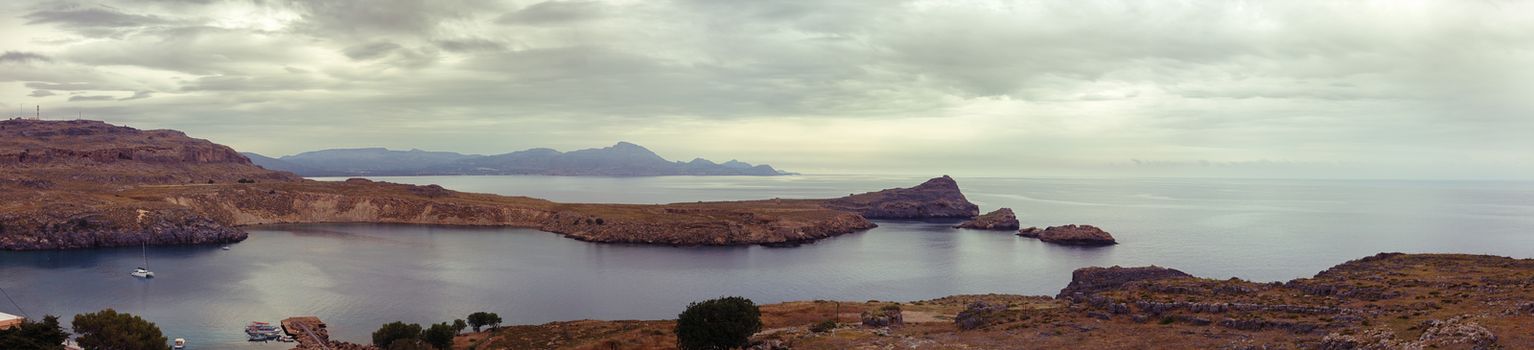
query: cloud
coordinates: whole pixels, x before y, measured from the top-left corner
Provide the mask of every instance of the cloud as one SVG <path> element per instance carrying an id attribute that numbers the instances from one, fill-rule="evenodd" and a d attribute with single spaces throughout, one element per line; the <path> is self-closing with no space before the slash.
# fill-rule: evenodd
<path id="1" fill-rule="evenodd" d="M 128 97 L 120 98 L 117 100 L 122 101 L 128 101 L 133 100 L 144 99 L 152 97 L 153 93 L 152 91 L 136 91 L 134 94 Z"/>
<path id="2" fill-rule="evenodd" d="M 1465 173 L 1534 172 L 1534 143 L 1522 131 L 1534 129 L 1534 69 L 1534 24 L 1518 14 L 1534 12 L 1532 3 L 1440 1 L 1393 3 L 1339 1 L 1322 4 L 1280 1 L 1149 3 L 1124 0 L 1064 1 L 885 1 L 716 1 L 421 1 L 152 1 L 100 0 L 100 5 L 79 6 L 40 1 L 7 5 L 21 17 L 0 18 L 10 40 L 0 62 L 0 93 L 22 98 L 43 90 L 120 103 L 81 105 L 88 113 L 196 131 L 278 154 L 335 146 L 429 147 L 483 153 L 533 147 L 580 148 L 626 138 L 681 154 L 758 159 L 791 169 L 925 167 L 985 170 L 1091 168 L 1132 158 L 1216 164 L 1282 158 L 1274 167 L 1337 162 L 1352 164 L 1425 164 L 1467 161 Z M 250 130 L 289 135 L 316 132 L 303 142 L 263 143 Z"/>
<path id="3" fill-rule="evenodd" d="M 543 25 L 566 24 L 581 22 L 596 19 L 606 15 L 606 9 L 601 3 L 594 1 L 544 1 L 510 13 L 503 15 L 495 21 L 500 24 L 527 25 Z"/>
<path id="4" fill-rule="evenodd" d="M 44 97 L 57 95 L 53 92 L 48 90 L 34 90 L 27 96 L 34 97 Z"/>
<path id="5" fill-rule="evenodd" d="M 72 96 L 67 100 L 71 102 L 84 101 L 108 101 L 116 99 L 112 96 L 104 95 L 75 95 L 77 96 Z"/>
<path id="6" fill-rule="evenodd" d="M 367 44 L 359 45 L 347 48 L 342 52 L 348 57 L 354 60 L 369 60 L 382 57 L 402 48 L 399 44 L 388 42 L 377 42 Z"/>
<path id="7" fill-rule="evenodd" d="M 38 62 L 53 62 L 50 57 L 40 54 L 31 52 L 13 51 L 7 51 L 3 54 L 0 54 L 0 64 L 7 63 L 20 63 L 24 64 Z"/>

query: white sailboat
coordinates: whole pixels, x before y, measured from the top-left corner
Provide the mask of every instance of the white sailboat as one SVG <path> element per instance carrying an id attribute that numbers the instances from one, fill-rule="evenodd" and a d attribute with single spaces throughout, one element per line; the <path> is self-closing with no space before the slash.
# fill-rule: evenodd
<path id="1" fill-rule="evenodd" d="M 143 244 L 145 245 L 141 245 L 141 255 L 143 258 L 144 264 L 136 269 L 130 274 L 136 277 L 148 279 L 154 277 L 154 273 L 147 269 L 147 243 Z"/>

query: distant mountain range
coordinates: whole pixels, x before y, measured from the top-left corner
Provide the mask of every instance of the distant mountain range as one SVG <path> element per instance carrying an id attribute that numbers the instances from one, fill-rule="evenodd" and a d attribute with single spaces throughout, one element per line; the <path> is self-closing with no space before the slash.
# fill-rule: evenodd
<path id="1" fill-rule="evenodd" d="M 610 147 L 563 152 L 545 148 L 537 148 L 496 155 L 471 155 L 452 152 L 438 152 L 417 150 L 401 151 L 381 148 L 333 149 L 308 152 L 275 158 L 247 152 L 242 153 L 257 165 L 267 169 L 292 172 L 302 176 L 400 176 L 423 175 L 548 175 L 571 176 L 609 176 L 728 175 L 773 176 L 794 174 L 775 169 L 769 165 L 754 165 L 734 160 L 718 164 L 700 157 L 689 162 L 669 161 L 642 146 L 626 142 L 620 142 Z"/>

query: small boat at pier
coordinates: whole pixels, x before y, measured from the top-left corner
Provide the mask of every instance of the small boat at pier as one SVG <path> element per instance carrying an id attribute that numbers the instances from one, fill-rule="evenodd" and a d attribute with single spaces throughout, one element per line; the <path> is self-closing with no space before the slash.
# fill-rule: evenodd
<path id="1" fill-rule="evenodd" d="M 262 322 L 256 321 L 247 325 L 246 331 L 250 341 L 261 341 L 278 340 L 283 336 L 282 331 L 277 327 L 267 322 Z"/>

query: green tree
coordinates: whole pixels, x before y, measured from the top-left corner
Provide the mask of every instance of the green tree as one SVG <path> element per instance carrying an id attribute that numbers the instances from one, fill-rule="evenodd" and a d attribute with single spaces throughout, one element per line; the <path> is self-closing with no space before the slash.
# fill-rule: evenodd
<path id="1" fill-rule="evenodd" d="M 474 332 L 479 332 L 483 326 L 487 326 L 494 325 L 497 329 L 502 320 L 498 314 L 489 312 L 475 312 L 467 316 L 468 321 L 468 325 L 472 327 Z"/>
<path id="2" fill-rule="evenodd" d="M 456 332 L 452 324 L 445 323 L 433 324 L 423 333 L 423 339 L 429 344 L 438 349 L 446 350 L 451 348 Z"/>
<path id="3" fill-rule="evenodd" d="M 98 312 L 76 315 L 72 322 L 73 332 L 78 335 L 76 340 L 81 347 L 88 350 L 102 349 L 119 350 L 160 350 L 167 349 L 167 339 L 156 325 L 137 316 L 125 313 L 119 313 L 110 308 Z"/>
<path id="4" fill-rule="evenodd" d="M 397 321 L 391 323 L 385 324 L 372 334 L 373 344 L 381 348 L 389 348 L 398 340 L 419 340 L 422 333 L 422 327 L 418 324 L 407 324 Z"/>
<path id="5" fill-rule="evenodd" d="M 467 324 L 464 319 L 455 319 L 452 324 L 453 330 L 454 328 L 455 334 L 460 333 L 469 326 Z"/>
<path id="6" fill-rule="evenodd" d="M 762 329 L 759 309 L 751 300 L 741 297 L 725 297 L 690 304 L 679 316 L 675 330 L 678 347 L 684 350 L 716 350 L 742 348 L 749 345 L 749 337 Z"/>
<path id="7" fill-rule="evenodd" d="M 61 326 L 57 316 L 48 315 L 40 322 L 25 320 L 20 325 L 8 329 L 0 330 L 0 349 L 31 350 L 64 350 L 62 343 L 68 339 L 68 335 Z"/>
<path id="8" fill-rule="evenodd" d="M 488 313 L 487 324 L 491 325 L 492 329 L 498 329 L 503 320 L 497 313 L 492 312 Z"/>

